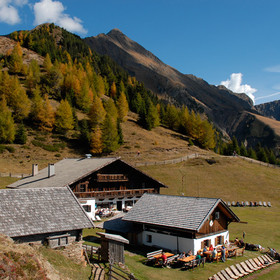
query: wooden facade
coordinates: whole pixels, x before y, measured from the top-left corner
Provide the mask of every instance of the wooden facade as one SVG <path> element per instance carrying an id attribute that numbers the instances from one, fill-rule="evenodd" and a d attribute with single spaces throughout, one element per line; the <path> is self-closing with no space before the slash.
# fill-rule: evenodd
<path id="1" fill-rule="evenodd" d="M 118 235 L 103 233 L 98 233 L 101 237 L 101 250 L 100 252 L 101 260 L 105 262 L 109 262 L 110 264 L 119 263 L 125 263 L 124 252 L 124 244 L 129 244 L 128 240 Z"/>
<path id="2" fill-rule="evenodd" d="M 159 193 L 160 187 L 163 187 L 163 185 L 157 181 L 148 176 L 136 169 L 131 166 L 120 160 L 117 160 L 110 164 L 91 173 L 71 184 L 71 188 L 75 195 L 79 198 L 86 198 L 109 199 L 119 197 L 136 197 L 140 198 L 144 193 Z"/>

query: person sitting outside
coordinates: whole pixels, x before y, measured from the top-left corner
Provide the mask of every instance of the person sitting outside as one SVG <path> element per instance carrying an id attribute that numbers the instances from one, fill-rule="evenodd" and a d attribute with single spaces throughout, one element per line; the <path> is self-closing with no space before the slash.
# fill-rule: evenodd
<path id="1" fill-rule="evenodd" d="M 203 249 L 203 253 L 206 253 L 204 252 L 208 251 L 206 244 Z"/>
<path id="2" fill-rule="evenodd" d="M 163 251 L 161 258 L 162 258 L 162 265 L 165 266 L 167 265 L 167 257 Z"/>
<path id="3" fill-rule="evenodd" d="M 193 254 L 192 255 L 192 250 L 189 250 L 187 254 L 187 256 L 192 256 Z"/>
<path id="4" fill-rule="evenodd" d="M 211 244 L 210 243 L 209 251 L 213 251 L 214 249 L 213 245 Z"/>
<path id="5" fill-rule="evenodd" d="M 217 253 L 218 255 L 216 248 L 214 248 L 212 252 L 212 261 L 214 261 L 217 257 Z"/>
<path id="6" fill-rule="evenodd" d="M 221 258 L 222 262 L 225 262 L 226 260 L 226 250 L 224 246 L 222 246 L 221 253 Z"/>
<path id="7" fill-rule="evenodd" d="M 201 261 L 201 255 L 199 254 L 196 255 L 197 265 L 200 265 Z"/>
<path id="8" fill-rule="evenodd" d="M 240 244 L 238 237 L 236 237 L 234 242 L 236 246 L 237 244 L 238 248 Z"/>
<path id="9" fill-rule="evenodd" d="M 185 252 L 184 252 L 179 255 L 179 259 L 181 259 L 185 257 Z"/>

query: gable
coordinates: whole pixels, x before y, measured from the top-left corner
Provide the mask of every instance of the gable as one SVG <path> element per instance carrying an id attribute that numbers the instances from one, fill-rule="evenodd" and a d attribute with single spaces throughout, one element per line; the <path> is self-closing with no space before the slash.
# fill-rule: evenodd
<path id="1" fill-rule="evenodd" d="M 37 188 L 9 190 L 0 190 L 0 232 L 11 237 L 15 237 L 39 234 L 74 230 L 95 227 L 87 215 L 70 189 L 65 187 L 66 188 Z"/>

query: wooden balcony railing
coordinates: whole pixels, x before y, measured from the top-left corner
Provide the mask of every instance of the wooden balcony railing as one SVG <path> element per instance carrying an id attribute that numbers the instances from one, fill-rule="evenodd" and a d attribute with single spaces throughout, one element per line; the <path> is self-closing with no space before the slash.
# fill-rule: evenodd
<path id="1" fill-rule="evenodd" d="M 128 177 L 126 175 L 122 174 L 97 174 L 97 182 L 123 182 L 128 181 Z"/>
<path id="2" fill-rule="evenodd" d="M 114 198 L 132 196 L 140 196 L 144 194 L 145 193 L 156 193 L 158 192 L 154 189 L 137 189 L 131 190 L 121 190 L 103 191 L 83 192 L 74 192 L 77 198 L 92 198 L 92 197 L 101 199 L 110 198 Z"/>

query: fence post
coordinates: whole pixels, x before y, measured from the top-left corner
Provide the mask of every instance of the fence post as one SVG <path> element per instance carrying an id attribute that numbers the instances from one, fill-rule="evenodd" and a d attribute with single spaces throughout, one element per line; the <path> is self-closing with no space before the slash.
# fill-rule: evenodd
<path id="1" fill-rule="evenodd" d="M 111 263 L 109 263 L 109 267 L 108 280 L 111 280 L 112 279 L 111 275 L 112 277 L 112 267 Z"/>

